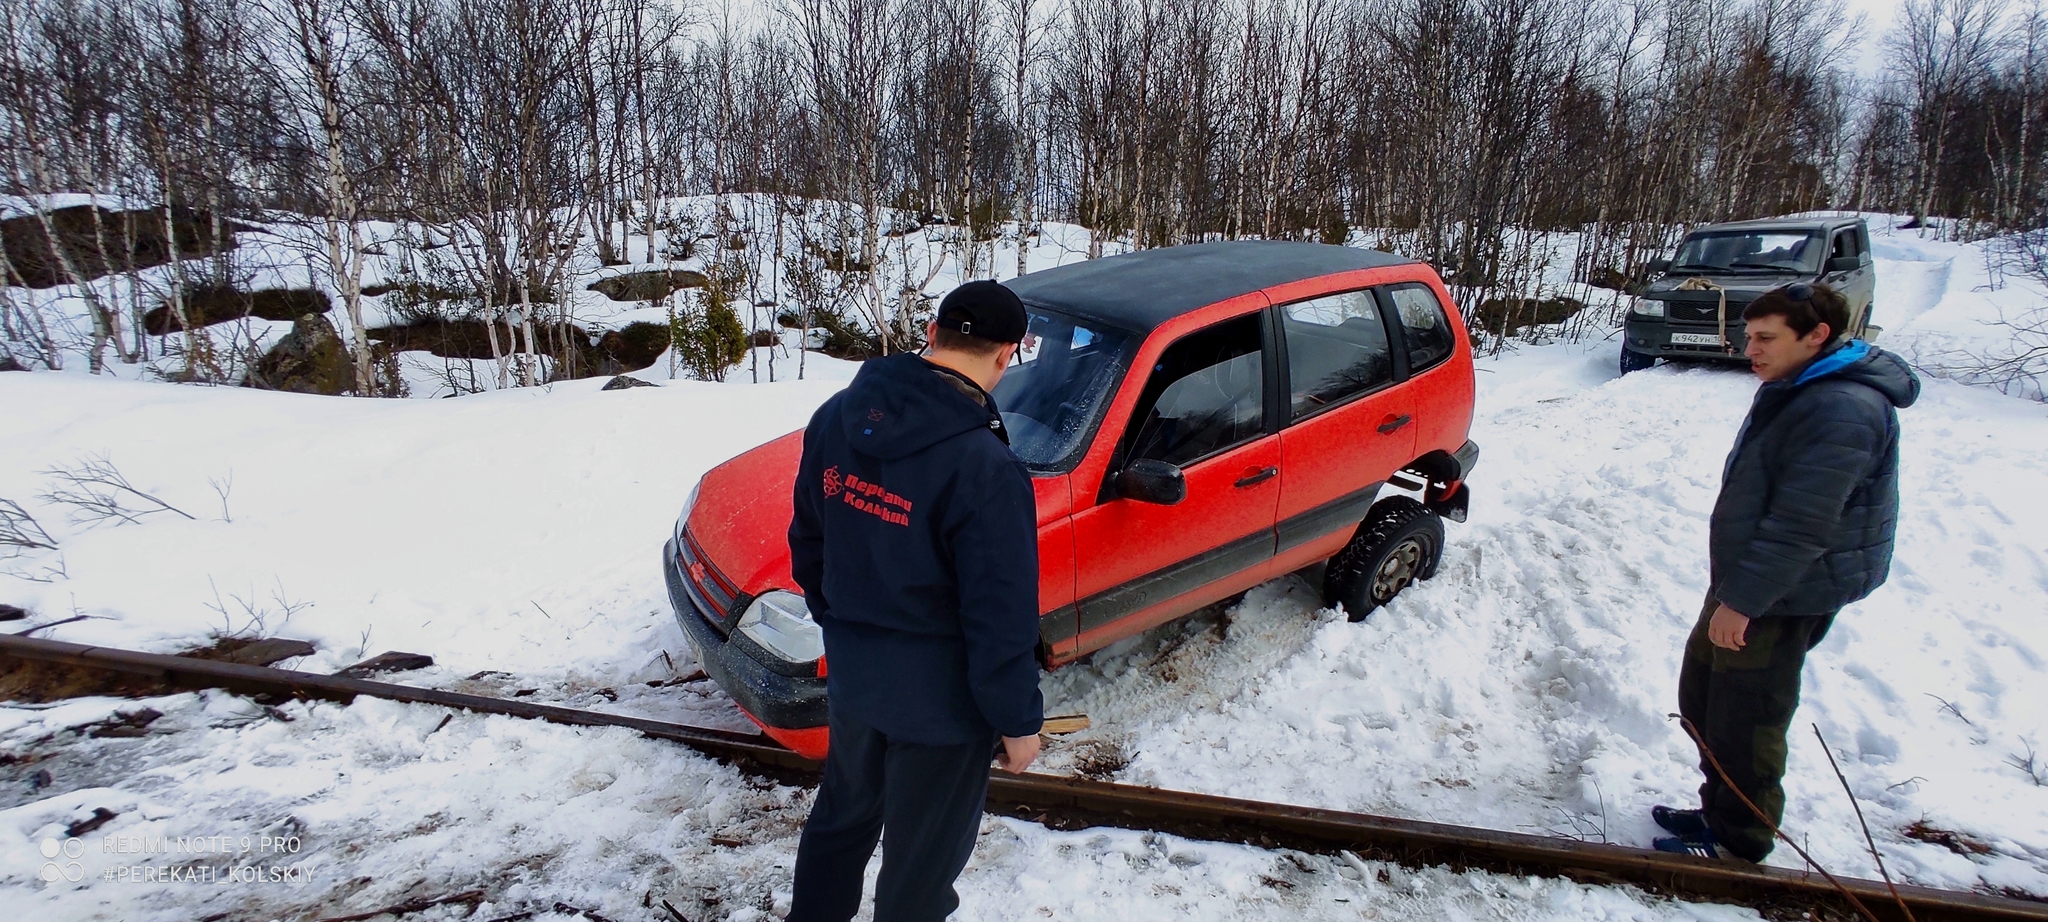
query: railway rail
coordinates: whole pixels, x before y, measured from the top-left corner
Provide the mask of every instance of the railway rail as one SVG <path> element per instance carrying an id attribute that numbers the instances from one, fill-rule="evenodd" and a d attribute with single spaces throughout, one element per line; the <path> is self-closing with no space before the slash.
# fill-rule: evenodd
<path id="1" fill-rule="evenodd" d="M 1441 865 L 1566 878 L 1596 884 L 1630 884 L 1676 897 L 1756 906 L 1768 915 L 1855 918 L 1844 889 L 1882 922 L 1967 922 L 2048 921 L 2048 902 L 1902 885 L 1894 892 L 1883 882 L 1837 876 L 1833 884 L 1818 874 L 1683 856 L 1606 844 L 1038 774 L 995 774 L 989 787 L 988 810 L 1066 829 L 1102 825 L 1170 833 L 1193 838 L 1324 853 L 1346 852 L 1415 866 Z M 683 744 L 710 756 L 787 778 L 814 774 L 820 765 L 759 737 L 644 718 L 346 677 L 89 646 L 13 635 L 0 635 L 0 665 L 10 658 L 124 674 L 173 688 L 217 688 L 245 694 L 345 702 L 365 696 L 580 726 L 614 726 Z"/>

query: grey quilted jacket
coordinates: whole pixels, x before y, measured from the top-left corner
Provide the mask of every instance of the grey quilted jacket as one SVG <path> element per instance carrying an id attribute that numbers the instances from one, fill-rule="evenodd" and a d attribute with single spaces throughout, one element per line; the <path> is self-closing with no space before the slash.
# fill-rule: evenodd
<path id="1" fill-rule="evenodd" d="M 1920 393 L 1920 382 L 1902 359 L 1856 340 L 1821 355 L 1793 380 L 1761 385 L 1724 469 L 1723 485 L 1710 522 L 1710 562 L 1715 596 L 1726 606 L 1751 617 L 1831 614 L 1873 592 L 1888 577 L 1898 513 L 1898 409 L 1910 406 Z"/>

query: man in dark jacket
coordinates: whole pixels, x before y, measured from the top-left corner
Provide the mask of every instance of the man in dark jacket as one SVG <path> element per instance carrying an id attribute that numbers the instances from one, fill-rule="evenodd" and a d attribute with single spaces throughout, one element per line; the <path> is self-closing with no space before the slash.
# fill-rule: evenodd
<path id="1" fill-rule="evenodd" d="M 1026 332 L 1026 313 L 1016 295 L 993 281 L 974 281 L 958 287 L 941 302 L 924 356 L 904 354 L 868 361 L 849 387 L 818 409 L 805 432 L 789 537 L 794 577 L 825 637 L 830 739 L 824 778 L 797 852 L 790 922 L 845 922 L 859 909 L 865 865 L 886 830 L 875 908 L 876 922 L 944 919 L 959 903 L 952 885 L 974 847 L 997 740 L 1004 770 L 1021 773 L 1037 756 L 1043 706 L 1037 684 L 1038 588 L 1036 505 L 1028 475 L 1008 444 L 992 392 Z"/>
<path id="2" fill-rule="evenodd" d="M 1747 355 L 1762 383 L 1725 465 L 1723 484 L 1710 520 L 1710 587 L 1700 618 L 1685 646 L 1679 689 L 1680 712 L 1704 741 L 1700 811 L 1656 807 L 1652 817 L 1675 836 L 1655 840 L 1659 850 L 1761 861 L 1774 847 L 1770 828 L 1782 819 L 1787 733 L 1798 699 L 1803 661 L 1844 606 L 1867 597 L 1888 575 L 1898 510 L 1898 409 L 1914 403 L 1920 383 L 1901 358 L 1838 334 L 1849 322 L 1846 300 L 1827 286 L 1801 283 L 1769 291 L 1745 308 Z"/>

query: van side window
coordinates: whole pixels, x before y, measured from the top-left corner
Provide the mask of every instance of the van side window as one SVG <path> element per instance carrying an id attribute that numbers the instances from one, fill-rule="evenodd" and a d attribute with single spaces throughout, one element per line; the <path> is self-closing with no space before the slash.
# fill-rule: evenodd
<path id="1" fill-rule="evenodd" d="M 1127 455 L 1129 460 L 1152 459 L 1183 466 L 1264 434 L 1264 383 L 1262 315 L 1254 313 L 1190 334 L 1168 347 L 1155 365 L 1136 404 Z"/>
<path id="2" fill-rule="evenodd" d="M 1393 382 L 1392 355 L 1386 329 L 1371 291 L 1353 291 L 1286 305 L 1281 312 L 1287 355 L 1292 418 L 1300 419 L 1359 394 L 1365 393 Z"/>
<path id="3" fill-rule="evenodd" d="M 1454 349 L 1451 330 L 1442 305 L 1429 287 L 1418 284 L 1406 284 L 1384 289 L 1403 328 L 1410 376 L 1419 373 L 1447 358 Z"/>

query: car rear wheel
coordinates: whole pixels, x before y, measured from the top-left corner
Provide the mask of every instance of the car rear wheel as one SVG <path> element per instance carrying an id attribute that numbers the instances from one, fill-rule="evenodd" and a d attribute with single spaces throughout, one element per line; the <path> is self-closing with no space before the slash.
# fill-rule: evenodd
<path id="1" fill-rule="evenodd" d="M 1394 497 L 1376 505 L 1353 539 L 1331 560 L 1325 574 L 1325 604 L 1343 606 L 1351 622 L 1361 621 L 1412 583 L 1433 577 L 1439 562 L 1445 534 L 1440 516 L 1409 497 Z"/>

